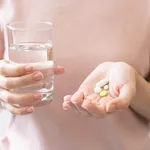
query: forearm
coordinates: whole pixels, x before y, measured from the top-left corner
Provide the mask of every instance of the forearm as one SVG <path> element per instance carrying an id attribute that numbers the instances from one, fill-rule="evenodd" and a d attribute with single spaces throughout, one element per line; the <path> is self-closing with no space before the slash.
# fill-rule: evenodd
<path id="1" fill-rule="evenodd" d="M 130 105 L 133 110 L 148 120 L 150 120 L 150 83 L 147 82 L 144 78 L 139 75 L 136 76 L 137 84 L 137 90 L 135 98 L 132 100 L 131 105 Z"/>

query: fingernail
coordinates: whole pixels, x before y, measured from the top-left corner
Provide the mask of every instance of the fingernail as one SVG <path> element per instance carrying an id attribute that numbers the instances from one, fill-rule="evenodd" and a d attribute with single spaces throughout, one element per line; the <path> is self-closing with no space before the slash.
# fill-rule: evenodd
<path id="1" fill-rule="evenodd" d="M 64 102 L 63 104 L 63 108 L 64 110 L 68 110 L 69 107 L 67 102 Z"/>
<path id="2" fill-rule="evenodd" d="M 32 111 L 33 113 L 34 109 L 35 108 L 31 107 L 27 109 L 27 112 L 31 113 Z"/>
<path id="3" fill-rule="evenodd" d="M 38 93 L 34 95 L 34 98 L 37 100 L 41 100 L 43 96 L 42 95 L 41 93 Z"/>
<path id="4" fill-rule="evenodd" d="M 42 73 L 38 73 L 40 72 L 36 73 L 33 75 L 33 79 L 37 81 L 41 80 L 43 77 Z"/>
<path id="5" fill-rule="evenodd" d="M 65 68 L 59 65 L 57 65 L 57 68 L 61 68 L 63 69 Z"/>
<path id="6" fill-rule="evenodd" d="M 28 72 L 32 72 L 33 71 L 33 67 L 32 67 L 28 65 L 26 66 L 25 67 L 25 71 Z"/>

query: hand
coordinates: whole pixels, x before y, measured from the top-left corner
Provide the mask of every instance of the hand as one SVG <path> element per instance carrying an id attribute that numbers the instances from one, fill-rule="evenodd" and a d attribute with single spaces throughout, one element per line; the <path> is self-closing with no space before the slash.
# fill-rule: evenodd
<path id="1" fill-rule="evenodd" d="M 115 63 L 111 62 L 107 62 L 100 65 L 92 72 L 82 84 L 78 90 L 74 95 L 68 95 L 64 97 L 64 100 L 63 107 L 65 110 L 72 109 L 78 112 L 87 116 L 93 116 L 98 118 L 114 112 L 118 110 L 122 110 L 128 108 L 132 99 L 133 99 L 136 93 L 136 73 L 134 69 L 132 67 L 125 63 L 121 62 Z M 106 79 L 107 79 L 109 83 L 109 94 L 105 97 L 101 98 L 98 94 L 94 93 L 94 89 L 97 82 L 102 83 Z"/>
<path id="2" fill-rule="evenodd" d="M 41 81 L 43 78 L 43 74 L 44 73 L 40 72 L 41 67 L 39 68 L 37 64 L 39 63 L 27 64 L 17 64 L 13 62 L 4 60 L 1 60 L 0 63 L 0 88 L 1 86 L 0 93 L 0 97 L 2 104 L 3 107 L 12 113 L 16 115 L 22 115 L 26 114 L 31 113 L 35 110 L 34 109 L 33 103 L 39 102 L 42 98 L 42 94 L 37 92 L 33 93 L 22 94 L 18 94 L 11 92 L 11 89 L 19 88 L 25 86 Z M 58 67 L 54 68 L 54 73 L 56 74 L 60 74 L 64 72 L 64 68 L 57 66 Z"/>

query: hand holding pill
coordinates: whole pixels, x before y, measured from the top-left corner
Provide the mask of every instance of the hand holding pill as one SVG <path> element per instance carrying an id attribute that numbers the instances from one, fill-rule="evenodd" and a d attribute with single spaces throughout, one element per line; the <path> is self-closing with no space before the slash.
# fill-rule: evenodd
<path id="1" fill-rule="evenodd" d="M 129 107 L 130 104 L 136 92 L 136 73 L 134 69 L 129 65 L 123 62 L 119 62 L 115 63 L 111 62 L 105 62 L 107 63 L 100 64 L 85 80 L 80 87 L 79 90 L 72 95 L 68 95 L 64 97 L 64 99 L 63 108 L 66 110 L 70 110 L 68 109 L 74 110 L 80 113 L 81 114 L 88 116 L 98 117 L 102 117 L 106 115 L 114 112 L 118 110 L 123 110 Z"/>

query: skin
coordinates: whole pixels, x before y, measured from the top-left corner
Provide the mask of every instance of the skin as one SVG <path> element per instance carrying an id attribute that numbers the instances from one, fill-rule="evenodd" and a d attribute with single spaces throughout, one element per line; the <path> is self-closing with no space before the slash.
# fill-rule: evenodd
<path id="1" fill-rule="evenodd" d="M 32 71 L 34 67 L 35 66 L 24 66 L 17 64 L 13 64 L 12 66 L 11 62 L 7 62 L 4 60 L 3 59 L 0 63 L 1 64 L 3 63 L 5 67 L 0 67 L 1 76 L 0 77 L 1 78 L 3 79 L 0 84 L 2 89 L 1 90 L 0 95 L 2 102 L 2 106 L 8 110 L 12 113 L 16 115 L 22 115 L 31 113 L 35 111 L 33 104 L 41 100 L 42 99 L 42 95 L 39 93 L 21 94 L 15 94 L 10 91 L 10 89 L 17 88 L 28 85 L 33 83 L 37 83 L 43 79 L 43 75 L 42 72 L 38 71 Z M 56 67 L 54 71 L 56 76 L 56 74 L 60 74 L 64 72 L 64 68 L 60 67 Z M 29 75 L 29 69 L 31 73 Z M 0 66 L 4 66 L 2 65 L 0 65 Z M 15 105 L 16 103 L 17 105 L 17 106 Z"/>
<path id="2" fill-rule="evenodd" d="M 64 97 L 64 101 L 63 106 L 64 110 L 74 110 L 79 113 L 83 115 L 99 118 L 99 117 L 103 117 L 110 114 L 115 112 L 118 111 L 127 109 L 129 106 L 136 112 L 144 117 L 148 120 L 150 120 L 150 108 L 149 110 L 150 102 L 150 93 L 149 95 L 150 88 L 150 84 L 144 79 L 139 75 L 137 73 L 133 67 L 123 62 L 107 62 L 99 65 L 85 80 L 81 85 L 78 90 L 72 95 L 68 95 Z M 96 83 L 100 80 L 104 79 L 108 74 L 109 84 L 109 95 L 105 97 L 100 99 L 99 95 L 94 93 L 93 90 Z"/>
<path id="3" fill-rule="evenodd" d="M 64 110 L 73 110 L 79 113 L 87 116 L 98 117 L 102 117 L 112 113 L 118 110 L 124 110 L 130 106 L 133 110 L 147 119 L 150 120 L 150 108 L 149 110 L 150 102 L 150 96 L 149 92 L 150 90 L 150 86 L 148 82 L 139 75 L 136 72 L 132 67 L 125 63 L 121 62 L 116 63 L 112 62 L 105 62 L 107 63 L 100 64 L 84 81 L 79 88 L 79 90 L 72 95 L 68 95 L 64 97 L 64 101 L 63 106 Z M 1 59 L 0 64 L 0 78 L 2 79 L 0 83 L 1 89 L 0 96 L 2 100 L 2 106 L 11 112 L 16 115 L 22 115 L 31 113 L 35 110 L 31 103 L 42 100 L 40 93 L 36 93 L 23 95 L 15 94 L 10 92 L 10 88 L 20 87 L 26 84 L 24 81 L 28 81 L 28 84 L 37 82 L 41 80 L 43 76 L 41 72 L 34 70 L 34 66 L 30 66 L 15 64 L 13 62 L 9 62 Z M 104 98 L 100 99 L 98 95 L 93 93 L 93 89 L 95 84 L 100 80 L 106 77 L 106 75 L 109 71 L 110 95 Z M 3 34 L 1 31 L 0 36 L 0 58 L 3 59 L 4 45 Z M 55 67 L 55 74 L 60 74 L 64 73 L 64 68 L 59 66 Z M 39 76 L 37 80 L 33 77 L 36 75 Z M 20 107 L 16 106 L 15 104 L 19 104 Z M 119 89 L 120 93 L 116 94 Z M 123 75 L 126 73 L 126 76 Z"/>
<path id="4" fill-rule="evenodd" d="M 1 60 L 0 63 L 0 85 L 1 89 L 0 90 L 0 94 L 2 105 L 2 106 L 13 114 L 18 115 L 23 115 L 28 114 L 34 112 L 34 108 L 33 103 L 35 103 L 41 100 L 42 98 L 42 94 L 38 93 L 20 94 L 16 94 L 11 92 L 11 89 L 17 88 L 35 83 L 37 83 L 42 80 L 44 76 L 43 76 L 42 72 L 35 70 L 38 69 L 36 63 L 34 64 L 17 64 L 13 62 L 4 60 Z M 54 67 L 54 71 L 55 75 L 60 74 L 64 72 L 64 68 L 59 66 Z"/>

